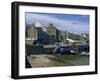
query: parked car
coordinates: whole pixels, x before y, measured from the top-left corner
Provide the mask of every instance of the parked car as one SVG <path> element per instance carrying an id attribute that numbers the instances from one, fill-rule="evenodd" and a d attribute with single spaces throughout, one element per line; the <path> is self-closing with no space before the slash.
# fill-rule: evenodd
<path id="1" fill-rule="evenodd" d="M 56 42 L 55 45 L 58 46 L 63 46 L 65 45 L 61 42 Z"/>

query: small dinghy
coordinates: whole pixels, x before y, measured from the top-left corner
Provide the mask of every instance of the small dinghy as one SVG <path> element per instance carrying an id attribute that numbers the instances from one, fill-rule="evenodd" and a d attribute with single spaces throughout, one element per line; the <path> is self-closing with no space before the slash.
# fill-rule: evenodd
<path id="1" fill-rule="evenodd" d="M 89 56 L 89 52 L 82 52 L 79 54 Z"/>

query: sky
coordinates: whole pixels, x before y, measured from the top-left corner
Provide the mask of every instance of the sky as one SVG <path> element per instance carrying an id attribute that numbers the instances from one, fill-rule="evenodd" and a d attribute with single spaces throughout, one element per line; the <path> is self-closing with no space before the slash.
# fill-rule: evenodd
<path id="1" fill-rule="evenodd" d="M 75 33 L 89 33 L 89 16 L 88 15 L 84 15 L 76 14 L 78 15 L 72 14 L 60 14 L 56 13 L 58 14 L 54 13 L 38 13 L 30 12 L 26 12 L 25 15 L 25 20 L 26 24 L 34 24 L 36 22 L 40 22 L 43 26 L 48 27 L 48 26 L 51 22 L 57 29 L 64 31 Z"/>

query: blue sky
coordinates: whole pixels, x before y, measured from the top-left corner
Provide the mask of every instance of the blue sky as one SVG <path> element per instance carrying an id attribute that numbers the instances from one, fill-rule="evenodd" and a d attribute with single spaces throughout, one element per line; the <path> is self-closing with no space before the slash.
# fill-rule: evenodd
<path id="1" fill-rule="evenodd" d="M 45 13 L 37 13 L 31 12 L 33 13 L 27 12 L 25 14 L 25 18 L 26 24 L 32 24 L 36 22 L 40 22 L 43 26 L 47 27 L 50 23 L 54 24 L 55 27 L 60 30 L 65 31 L 76 33 L 89 33 L 89 16 L 87 15 L 81 15 L 67 14 L 59 14 Z"/>

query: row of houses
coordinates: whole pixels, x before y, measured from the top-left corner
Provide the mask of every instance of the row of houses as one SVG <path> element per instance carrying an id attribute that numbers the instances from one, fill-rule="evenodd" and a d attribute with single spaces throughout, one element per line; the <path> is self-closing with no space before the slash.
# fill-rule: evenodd
<path id="1" fill-rule="evenodd" d="M 51 44 L 55 44 L 57 42 L 63 42 L 65 44 L 69 43 L 69 40 L 67 39 L 82 41 L 83 39 L 83 42 L 85 38 L 87 38 L 86 41 L 89 37 L 89 35 L 83 34 L 81 34 L 81 35 L 68 32 L 65 32 L 58 29 L 52 24 L 49 24 L 48 27 L 44 27 L 40 22 L 38 22 L 34 23 L 35 24 L 28 26 L 30 25 L 26 25 L 26 44 L 30 45 L 37 44 L 44 44 L 42 45 Z"/>

